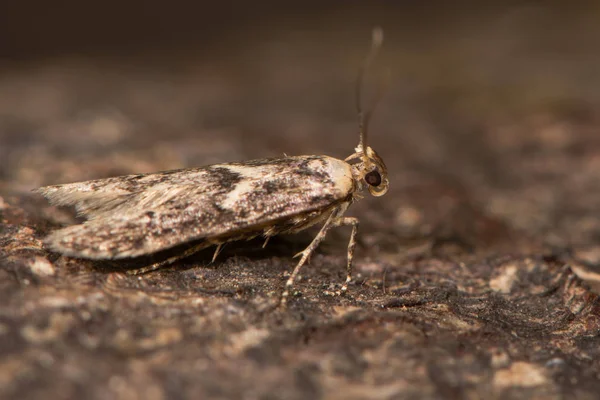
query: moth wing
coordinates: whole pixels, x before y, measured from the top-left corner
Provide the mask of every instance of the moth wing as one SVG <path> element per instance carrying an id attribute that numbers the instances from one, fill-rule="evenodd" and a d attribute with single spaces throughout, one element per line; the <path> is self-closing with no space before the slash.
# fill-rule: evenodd
<path id="1" fill-rule="evenodd" d="M 104 193 L 93 194 L 93 181 L 56 187 L 52 193 L 42 191 L 56 204 L 74 205 L 80 213 L 91 218 L 84 223 L 59 230 L 49 235 L 46 242 L 51 249 L 70 256 L 97 259 L 115 259 L 141 256 L 170 248 L 186 242 L 204 239 L 208 241 L 243 235 L 256 235 L 273 225 L 316 210 L 324 210 L 348 199 L 354 188 L 350 166 L 343 161 L 323 156 L 301 156 L 278 159 L 257 160 L 245 163 L 220 164 L 202 168 L 181 170 L 164 173 L 112 178 L 110 184 L 101 180 Z M 72 193 L 76 187 L 85 188 L 76 194 Z"/>
<path id="2" fill-rule="evenodd" d="M 83 216 L 87 219 L 93 219 L 101 216 L 119 213 L 119 208 L 127 208 L 129 203 L 140 197 L 149 197 L 143 192 L 161 187 L 161 183 L 172 181 L 170 186 L 174 189 L 200 181 L 205 172 L 205 168 L 194 168 L 196 169 L 177 170 L 148 174 L 139 174 L 58 185 L 42 187 L 33 191 L 41 194 L 48 199 L 51 204 L 59 206 L 74 206 L 79 216 Z M 187 176 L 187 180 L 181 179 Z"/>

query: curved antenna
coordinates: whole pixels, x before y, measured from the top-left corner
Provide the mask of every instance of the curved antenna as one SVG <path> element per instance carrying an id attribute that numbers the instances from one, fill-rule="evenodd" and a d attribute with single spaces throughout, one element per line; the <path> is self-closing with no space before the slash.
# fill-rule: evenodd
<path id="1" fill-rule="evenodd" d="M 364 113 L 361 105 L 362 89 L 364 82 L 364 76 L 380 49 L 383 41 L 383 31 L 381 27 L 375 27 L 372 32 L 371 48 L 361 67 L 360 66 L 356 82 L 356 106 L 358 117 L 359 130 L 360 136 L 358 148 L 360 148 L 363 154 L 363 159 L 367 160 L 367 142 L 368 124 L 374 109 L 379 100 L 382 96 L 383 92 L 383 84 L 379 85 L 376 95 L 370 108 Z"/>

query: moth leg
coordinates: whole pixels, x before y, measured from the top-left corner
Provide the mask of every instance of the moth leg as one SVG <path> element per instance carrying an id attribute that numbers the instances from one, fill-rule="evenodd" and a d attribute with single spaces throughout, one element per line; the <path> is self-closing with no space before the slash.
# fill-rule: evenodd
<path id="1" fill-rule="evenodd" d="M 272 236 L 267 236 L 263 245 L 262 246 L 263 250 L 266 247 L 271 237 Z"/>
<path id="2" fill-rule="evenodd" d="M 317 235 L 305 250 L 295 255 L 295 257 L 301 256 L 301 258 L 295 267 L 287 281 L 286 280 L 285 288 L 281 296 L 280 303 L 280 307 L 285 307 L 290 290 L 301 268 L 323 240 L 331 227 L 343 225 L 347 225 L 344 221 L 347 219 L 340 217 L 347 207 L 341 206 L 333 211 Z"/>
<path id="3" fill-rule="evenodd" d="M 126 271 L 127 275 L 139 275 L 154 271 L 159 269 L 165 266 L 173 263 L 179 260 L 186 258 L 199 251 L 211 245 L 210 243 L 200 243 L 194 246 L 193 246 L 181 253 L 156 263 L 152 264 L 148 266 L 136 269 Z M 221 249 L 219 247 L 217 250 Z"/>
<path id="4" fill-rule="evenodd" d="M 352 217 L 340 217 L 333 222 L 332 227 L 335 227 L 351 225 L 352 229 L 350 237 L 348 246 L 347 261 L 347 274 L 346 279 L 340 290 L 337 294 L 339 295 L 347 291 L 348 284 L 352 281 L 352 264 L 356 243 L 357 231 L 358 233 L 359 219 Z"/>
<path id="5" fill-rule="evenodd" d="M 220 253 L 224 244 L 225 243 L 218 243 L 212 258 L 211 263 L 214 263 L 217 257 Z"/>

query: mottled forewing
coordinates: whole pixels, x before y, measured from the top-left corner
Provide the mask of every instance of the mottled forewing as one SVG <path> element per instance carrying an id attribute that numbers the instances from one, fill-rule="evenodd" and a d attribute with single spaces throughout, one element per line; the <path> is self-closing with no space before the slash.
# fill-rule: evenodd
<path id="1" fill-rule="evenodd" d="M 112 259 L 138 256 L 157 252 L 186 242 L 204 239 L 208 240 L 265 230 L 274 224 L 284 224 L 296 216 L 319 210 L 326 210 L 351 196 L 353 185 L 351 177 L 340 176 L 339 169 L 344 168 L 343 161 L 323 156 L 300 156 L 277 159 L 264 159 L 241 163 L 234 163 L 140 175 L 134 175 L 41 188 L 40 192 L 56 205 L 73 205 L 88 221 L 56 231 L 47 238 L 47 243 L 53 250 L 72 256 L 97 259 Z"/>

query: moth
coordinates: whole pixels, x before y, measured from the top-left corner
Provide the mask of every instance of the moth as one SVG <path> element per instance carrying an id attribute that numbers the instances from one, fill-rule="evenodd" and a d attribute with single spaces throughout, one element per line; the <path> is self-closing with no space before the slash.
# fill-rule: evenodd
<path id="1" fill-rule="evenodd" d="M 188 243 L 192 244 L 188 249 L 175 256 L 136 271 L 147 272 L 186 257 L 209 246 L 216 246 L 213 261 L 224 243 L 240 240 L 247 240 L 260 236 L 267 240 L 275 235 L 297 233 L 322 222 L 320 231 L 308 246 L 294 257 L 301 257 L 288 278 L 279 303 L 284 306 L 299 271 L 332 228 L 346 226 L 352 227 L 347 252 L 347 277 L 339 293 L 345 292 L 352 277 L 352 265 L 359 222 L 357 218 L 343 216 L 345 212 L 365 188 L 374 196 L 383 196 L 388 190 L 387 169 L 382 159 L 367 143 L 367 128 L 372 109 L 363 115 L 360 96 L 364 72 L 380 47 L 383 38 L 381 29 L 375 29 L 369 54 L 359 71 L 356 88 L 357 108 L 359 116 L 359 143 L 353 154 L 343 160 L 323 155 L 289 156 L 228 163 L 146 174 L 138 174 L 44 187 L 37 189 L 51 204 L 59 206 L 74 206 L 79 215 L 86 218 L 85 222 L 54 231 L 45 240 L 46 246 L 53 251 L 72 257 L 99 260 L 117 260 L 145 256 Z"/>

